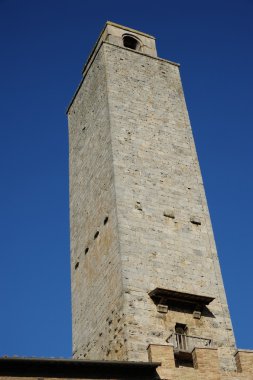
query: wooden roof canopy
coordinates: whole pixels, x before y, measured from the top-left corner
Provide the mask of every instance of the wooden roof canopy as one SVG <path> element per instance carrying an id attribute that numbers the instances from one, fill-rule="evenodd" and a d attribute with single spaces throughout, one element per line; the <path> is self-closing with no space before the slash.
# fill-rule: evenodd
<path id="1" fill-rule="evenodd" d="M 203 307 L 210 304 L 215 298 L 214 297 L 199 295 L 188 293 L 181 292 L 168 289 L 158 288 L 156 288 L 150 292 L 149 291 L 149 295 L 152 299 L 156 305 L 160 303 L 165 305 L 176 304 L 181 303 L 179 304 L 183 304 L 186 306 L 194 306 L 198 305 L 199 307 Z"/>

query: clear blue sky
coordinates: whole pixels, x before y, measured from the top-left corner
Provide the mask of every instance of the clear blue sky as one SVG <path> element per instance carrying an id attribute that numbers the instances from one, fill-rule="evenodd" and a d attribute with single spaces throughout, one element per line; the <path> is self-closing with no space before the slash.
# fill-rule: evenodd
<path id="1" fill-rule="evenodd" d="M 158 56 L 180 63 L 184 88 L 202 171 L 238 347 L 253 348 L 253 335 L 251 323 L 253 312 L 252 288 L 253 266 L 252 238 L 253 198 L 253 108 L 252 104 L 253 82 L 253 53 L 252 49 L 253 31 L 253 0 L 217 0 L 137 1 L 33 0 L 0 0 L 0 48 L 1 54 L 0 89 L 0 145 L 1 187 L 0 268 L 1 309 L 0 318 L 0 355 L 71 357 L 71 332 L 68 195 L 68 149 L 66 108 L 81 77 L 81 69 L 106 20 L 110 20 L 157 36 Z"/>

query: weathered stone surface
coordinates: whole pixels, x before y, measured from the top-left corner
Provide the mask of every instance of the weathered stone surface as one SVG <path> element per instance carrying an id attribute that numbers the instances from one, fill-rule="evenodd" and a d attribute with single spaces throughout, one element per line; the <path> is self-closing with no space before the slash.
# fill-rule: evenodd
<path id="1" fill-rule="evenodd" d="M 119 42 L 123 27 L 118 28 L 114 35 L 112 26 L 109 34 L 104 33 L 84 72 L 85 76 L 69 110 L 71 243 L 74 358 L 147 360 L 147 348 L 149 344 L 164 344 L 177 323 L 187 324 L 189 334 L 212 339 L 214 346 L 218 348 L 218 355 L 221 368 L 228 370 L 236 369 L 233 354 L 235 343 L 224 289 L 201 175 L 181 83 L 178 65 L 145 53 L 125 48 Z M 194 319 L 192 313 L 183 308 L 169 307 L 168 314 L 160 313 L 147 293 L 158 287 L 214 297 L 214 301 L 203 311 L 200 319 Z M 154 39 L 149 45 L 145 34 L 145 46 L 153 47 Z M 173 211 L 174 218 L 165 216 Z M 141 32 L 138 36 L 140 41 L 144 38 Z M 109 221 L 104 225 L 106 216 Z M 94 238 L 97 230 L 100 234 Z"/>
<path id="2" fill-rule="evenodd" d="M 114 354 L 119 348 L 122 356 L 124 352 L 124 342 L 122 326 L 122 309 L 123 305 L 122 292 L 121 266 L 119 250 L 118 225 L 116 211 L 116 202 L 114 184 L 113 162 L 107 93 L 106 75 L 103 50 L 99 50 L 95 61 L 91 67 L 69 113 L 70 169 L 70 203 L 71 237 L 72 293 L 73 325 L 73 357 L 84 358 L 91 355 L 95 358 L 99 358 L 102 351 L 104 358 L 111 350 Z"/>

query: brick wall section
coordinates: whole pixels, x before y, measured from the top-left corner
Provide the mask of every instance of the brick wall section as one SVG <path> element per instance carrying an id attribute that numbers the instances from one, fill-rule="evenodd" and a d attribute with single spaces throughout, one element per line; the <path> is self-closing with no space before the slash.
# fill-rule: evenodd
<path id="1" fill-rule="evenodd" d="M 164 344 L 177 322 L 188 324 L 189 334 L 213 339 L 216 345 L 220 347 L 219 353 L 224 369 L 234 369 L 234 364 L 230 353 L 234 346 L 234 338 L 207 206 L 203 185 L 184 98 L 178 67 L 169 62 L 151 57 L 109 44 L 104 44 L 107 75 L 109 108 L 110 116 L 116 196 L 123 275 L 124 299 L 124 309 L 127 325 L 125 329 L 128 341 L 128 360 L 146 360 L 146 349 L 149 343 Z M 209 312 L 199 320 L 195 320 L 187 310 L 170 310 L 166 315 L 158 313 L 148 293 L 156 287 L 166 288 L 191 293 L 209 295 L 215 297 L 209 308 Z M 165 210 L 170 210 L 174 213 L 175 219 L 164 216 Z M 191 219 L 198 219 L 202 225 L 191 224 Z"/>
<path id="2" fill-rule="evenodd" d="M 161 362 L 161 366 L 157 370 L 160 379 L 173 380 L 249 380 L 253 380 L 253 351 L 243 352 L 242 351 L 236 354 L 236 356 L 240 355 L 243 362 L 244 360 L 243 368 L 238 368 L 234 371 L 223 371 L 220 367 L 218 355 L 218 350 L 213 348 L 208 348 L 194 349 L 192 353 L 193 356 L 194 368 L 180 367 L 176 369 L 174 358 L 173 347 L 169 345 L 168 346 L 162 345 L 150 345 L 148 348 L 149 361 L 154 361 Z"/>
<path id="3" fill-rule="evenodd" d="M 243 372 L 247 372 L 252 374 L 252 380 L 253 378 L 253 351 L 251 350 L 238 350 L 235 356 L 238 371 Z"/>
<path id="4" fill-rule="evenodd" d="M 217 349 L 211 348 L 206 349 L 202 348 L 195 348 L 192 353 L 193 357 L 194 368 L 199 370 L 199 372 L 205 372 L 210 371 L 210 363 L 212 363 L 212 371 L 216 374 L 219 370 L 219 362 Z"/>

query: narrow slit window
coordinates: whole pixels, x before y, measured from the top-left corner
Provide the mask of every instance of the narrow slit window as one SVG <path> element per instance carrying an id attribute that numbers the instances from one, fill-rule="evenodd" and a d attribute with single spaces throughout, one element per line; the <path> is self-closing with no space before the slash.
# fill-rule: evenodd
<path id="1" fill-rule="evenodd" d="M 94 240 L 98 237 L 99 233 L 99 231 L 96 231 L 95 235 L 94 236 Z"/>

